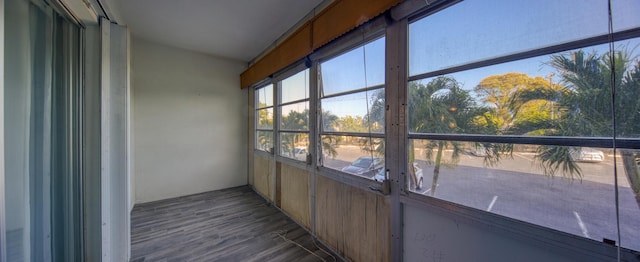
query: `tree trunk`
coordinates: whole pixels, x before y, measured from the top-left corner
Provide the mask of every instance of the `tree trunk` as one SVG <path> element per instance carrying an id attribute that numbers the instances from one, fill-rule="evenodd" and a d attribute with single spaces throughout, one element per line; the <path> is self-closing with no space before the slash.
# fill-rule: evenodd
<path id="1" fill-rule="evenodd" d="M 415 148 L 413 140 L 409 140 L 409 161 L 407 169 L 409 175 L 410 183 L 409 188 L 410 190 L 414 190 L 417 185 L 417 181 L 415 171 L 413 164 L 415 161 L 415 156 L 414 152 Z"/>
<path id="2" fill-rule="evenodd" d="M 413 162 L 409 162 L 408 165 L 407 169 L 409 176 L 410 179 L 409 184 L 409 190 L 414 191 L 415 191 L 417 186 L 417 182 L 415 170 L 413 164 Z"/>
<path id="3" fill-rule="evenodd" d="M 433 176 L 431 188 L 430 193 L 431 196 L 434 196 L 436 190 L 439 174 L 443 151 L 444 143 L 446 142 L 440 141 L 438 143 L 438 150 L 435 161 Z"/>

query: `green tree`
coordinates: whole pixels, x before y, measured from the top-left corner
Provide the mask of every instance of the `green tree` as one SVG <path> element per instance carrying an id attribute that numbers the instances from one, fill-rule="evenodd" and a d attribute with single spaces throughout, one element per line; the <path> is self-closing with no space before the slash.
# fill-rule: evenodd
<path id="1" fill-rule="evenodd" d="M 273 148 L 273 131 L 257 131 L 257 138 L 259 146 L 260 149 L 270 152 L 272 152 Z"/>
<path id="2" fill-rule="evenodd" d="M 560 111 L 556 119 L 548 121 L 545 126 L 541 126 L 545 131 L 541 134 L 553 136 L 609 137 L 613 135 L 611 97 L 612 93 L 611 76 L 615 69 L 614 79 L 615 85 L 617 135 L 623 137 L 640 137 L 640 104 L 636 101 L 640 94 L 640 65 L 636 57 L 630 55 L 633 51 L 626 48 L 601 55 L 594 51 L 590 53 L 580 50 L 564 55 L 552 55 L 549 65 L 557 69 L 563 80 L 563 88 L 554 92 L 549 92 L 542 90 L 523 90 L 514 95 L 514 103 L 537 99 L 557 100 L 557 105 Z M 540 146 L 537 158 L 546 174 L 552 176 L 560 171 L 564 177 L 575 178 L 582 178 L 581 171 L 570 155 L 572 149 L 566 147 Z M 623 160 L 626 172 L 636 193 L 640 192 L 640 179 L 633 152 L 628 150 L 621 150 L 623 154 Z"/>
<path id="3" fill-rule="evenodd" d="M 290 130 L 296 131 L 305 130 L 309 130 L 308 126 L 309 114 L 309 109 L 305 109 L 301 112 L 295 110 L 289 111 L 289 113 L 280 120 L 281 124 L 281 130 Z"/>
<path id="4" fill-rule="evenodd" d="M 336 147 L 340 141 L 339 137 L 335 136 L 322 136 L 320 140 L 321 145 L 321 149 L 324 155 L 334 158 L 337 154 Z M 339 118 L 331 112 L 322 110 L 322 125 L 323 131 L 337 131 L 337 122 Z"/>
<path id="5" fill-rule="evenodd" d="M 425 85 L 415 82 L 411 82 L 408 89 L 409 122 L 410 132 L 423 133 L 438 133 L 442 134 L 459 133 L 493 133 L 497 132 L 490 118 L 492 112 L 489 108 L 478 106 L 468 91 L 464 90 L 454 78 L 447 76 L 440 76 L 432 80 Z M 441 165 L 450 166 L 456 165 L 460 156 L 464 151 L 464 143 L 455 141 L 431 140 L 424 146 L 428 164 L 433 166 L 433 176 L 430 194 L 435 196 Z M 485 163 L 491 164 L 500 160 L 502 153 L 510 151 L 510 147 L 496 144 L 484 143 L 484 147 L 487 153 L 485 157 Z M 414 156 L 410 153 L 409 171 L 415 180 L 413 164 Z M 452 149 L 448 161 L 442 157 L 445 149 Z M 415 146 L 413 140 L 410 144 L 410 152 L 414 151 Z"/>
<path id="6" fill-rule="evenodd" d="M 273 130 L 273 109 L 261 109 L 257 111 L 258 117 L 257 123 L 257 128 L 264 129 L 269 129 Z M 272 152 L 273 148 L 273 131 L 257 131 L 257 141 L 260 149 Z M 260 106 L 265 106 L 262 102 Z"/>
<path id="7" fill-rule="evenodd" d="M 514 72 L 500 75 L 493 75 L 485 78 L 473 89 L 479 96 L 481 101 L 492 106 L 495 110 L 492 115 L 494 123 L 499 126 L 499 133 L 503 134 L 524 129 L 534 126 L 553 118 L 554 114 L 553 102 L 545 99 L 522 101 L 522 103 L 514 103 L 513 99 L 514 95 L 525 90 L 557 90 L 561 88 L 558 84 L 553 85 L 551 79 L 547 80 L 542 77 L 531 77 L 523 73 L 512 73 Z"/>
<path id="8" fill-rule="evenodd" d="M 344 132 L 368 132 L 368 129 L 364 120 L 362 116 L 352 116 L 348 115 L 337 119 L 336 123 L 337 127 L 338 130 Z"/>
<path id="9" fill-rule="evenodd" d="M 385 102 L 385 93 L 384 89 L 380 89 L 373 92 L 369 101 L 369 106 L 368 111 L 363 120 L 370 125 L 371 132 L 384 132 L 385 124 L 386 103 Z"/>
<path id="10" fill-rule="evenodd" d="M 287 115 L 282 117 L 280 121 L 281 130 L 290 131 L 304 131 L 309 130 L 308 126 L 309 112 L 310 110 L 306 109 L 301 112 L 293 110 L 289 111 Z M 295 157 L 294 151 L 295 147 L 303 143 L 308 144 L 308 135 L 299 133 L 285 133 L 281 135 L 281 153 L 287 155 L 291 157 Z"/>

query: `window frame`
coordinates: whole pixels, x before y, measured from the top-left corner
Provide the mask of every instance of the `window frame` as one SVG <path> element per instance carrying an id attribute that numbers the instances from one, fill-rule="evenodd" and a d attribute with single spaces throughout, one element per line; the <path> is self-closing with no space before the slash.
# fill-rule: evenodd
<path id="1" fill-rule="evenodd" d="M 311 78 L 312 70 L 306 63 L 297 63 L 282 72 L 274 78 L 274 93 L 276 94 L 274 104 L 274 115 L 277 115 L 277 120 L 274 120 L 274 141 L 276 142 L 274 153 L 279 161 L 285 159 L 294 163 L 299 164 L 303 163 L 310 166 L 312 163 L 313 156 L 311 148 L 312 134 L 311 116 L 314 112 L 312 105 L 312 82 Z M 309 114 L 307 117 L 307 130 L 293 130 L 283 129 L 281 124 L 282 118 L 282 107 L 297 104 L 306 102 L 308 106 Z M 282 155 L 281 134 L 307 134 L 308 143 L 307 150 L 307 155 L 306 160 L 300 160 Z M 282 103 L 282 82 L 304 71 L 307 71 L 307 84 L 308 82 L 307 98 L 300 99 L 289 101 Z"/>
<path id="2" fill-rule="evenodd" d="M 299 72 L 294 69 L 304 63 L 309 70 L 310 87 L 309 108 L 309 151 L 314 159 L 312 166 L 275 154 L 272 160 L 307 169 L 311 177 L 311 190 L 315 190 L 315 176 L 320 175 L 379 196 L 385 196 L 390 202 L 390 228 L 392 240 L 391 249 L 391 259 L 401 261 L 403 252 L 401 240 L 404 233 L 402 226 L 403 205 L 414 206 L 478 226 L 490 232 L 497 232 L 529 243 L 538 244 L 559 254 L 575 258 L 608 260 L 616 257 L 615 248 L 603 243 L 550 228 L 473 208 L 445 200 L 411 192 L 407 183 L 407 167 L 409 139 L 450 140 L 472 142 L 575 146 L 612 147 L 615 141 L 616 148 L 640 148 L 640 139 L 617 139 L 613 141 L 605 137 L 578 138 L 574 137 L 539 137 L 507 135 L 496 135 L 409 133 L 407 106 L 407 85 L 410 81 L 540 56 L 590 46 L 595 42 L 608 43 L 608 36 L 603 35 L 492 58 L 450 67 L 414 76 L 408 76 L 408 26 L 410 22 L 423 18 L 462 1 L 458 0 L 437 0 L 430 3 L 415 1 L 406 1 L 391 9 L 387 14 L 371 20 L 313 52 L 305 58 L 278 72 L 273 79 L 282 79 Z M 320 64 L 384 35 L 386 37 L 385 46 L 385 103 L 389 108 L 385 115 L 385 132 L 377 136 L 384 139 L 386 145 L 385 162 L 391 186 L 391 193 L 377 192 L 381 188 L 379 182 L 322 166 L 321 141 L 323 135 L 340 135 L 361 136 L 356 132 L 327 132 L 323 131 L 321 99 L 360 92 L 372 88 L 367 88 L 332 94 L 324 97 L 320 96 L 321 87 Z M 274 109 L 274 146 L 280 147 L 279 137 L 281 112 Z M 640 36 L 640 31 L 635 29 L 614 33 L 613 37 L 618 41 Z M 621 259 L 633 260 L 632 253 L 622 248 Z M 282 98 L 277 92 L 278 88 L 274 88 L 274 100 Z M 278 81 L 269 79 L 275 87 Z M 274 101 L 274 108 L 279 104 Z"/>
<path id="3" fill-rule="evenodd" d="M 254 134 L 253 136 L 254 152 L 261 152 L 269 154 L 273 154 L 273 151 L 275 151 L 275 123 L 276 119 L 275 106 L 275 85 L 268 79 L 255 85 L 256 86 L 253 90 L 254 94 L 254 120 L 253 118 L 254 126 Z M 273 121 L 271 129 L 260 128 L 258 124 L 259 122 L 259 111 L 268 109 L 272 109 L 273 115 Z M 259 94 L 259 90 L 268 88 L 270 85 L 272 89 L 272 104 L 269 106 L 260 107 L 259 104 L 260 97 Z M 265 150 L 260 148 L 258 140 L 258 132 L 271 132 L 272 150 Z"/>
<path id="4" fill-rule="evenodd" d="M 581 257 L 593 259 L 594 255 L 604 260 L 617 257 L 614 250 L 604 247 L 602 243 L 593 239 L 572 234 L 556 229 L 481 210 L 444 199 L 433 197 L 408 190 L 408 185 L 404 184 L 405 190 L 408 194 L 400 196 L 400 203 L 407 204 L 425 209 L 434 209 L 439 213 L 458 216 L 471 223 L 491 227 L 500 232 L 515 232 L 523 239 L 543 240 L 545 245 L 571 249 L 568 253 L 575 257 Z M 409 75 L 409 43 L 408 38 L 409 24 L 415 22 L 461 1 L 441 1 L 442 6 L 435 9 L 420 10 L 406 16 L 398 22 L 401 26 L 399 35 L 405 34 L 406 38 L 399 41 L 401 46 L 407 47 L 403 57 L 399 58 L 404 76 L 404 82 L 398 87 L 404 89 L 404 97 L 400 97 L 401 103 L 408 103 L 408 86 L 410 82 L 474 69 L 569 51 L 608 43 L 612 39 L 617 42 L 640 37 L 640 27 L 621 31 L 577 40 L 499 56 L 413 75 Z M 417 139 L 468 142 L 519 144 L 533 145 L 572 146 L 580 146 L 613 149 L 629 149 L 640 150 L 640 138 L 620 138 L 613 134 L 609 137 L 530 136 L 518 135 L 492 135 L 441 133 L 410 133 L 408 106 L 405 116 L 400 121 L 405 123 L 401 131 L 406 133 L 401 138 L 404 147 L 404 159 L 409 160 L 408 144 L 410 140 Z M 619 253 L 621 259 L 633 259 L 631 255 L 634 251 L 624 247 L 619 248 L 624 251 Z M 406 167 L 400 166 L 401 180 L 406 179 Z"/>
<path id="5" fill-rule="evenodd" d="M 318 161 L 317 168 L 321 171 L 320 174 L 334 179 L 338 179 L 345 182 L 350 185 L 369 189 L 373 186 L 379 186 L 382 182 L 360 176 L 347 173 L 339 170 L 324 166 L 322 148 L 321 143 L 323 136 L 342 136 L 363 138 L 382 139 L 386 145 L 387 142 L 386 121 L 387 116 L 385 114 L 385 126 L 382 132 L 358 132 L 336 131 L 325 131 L 323 127 L 322 116 L 322 100 L 332 98 L 366 92 L 371 92 L 384 89 L 386 101 L 387 84 L 386 75 L 387 56 L 386 25 L 381 18 L 377 18 L 371 23 L 344 36 L 334 43 L 317 51 L 311 56 L 317 68 L 317 95 L 315 98 L 317 101 L 317 140 Z M 385 79 L 382 84 L 372 85 L 341 92 L 334 93 L 324 96 L 323 89 L 321 64 L 380 39 L 384 39 L 385 47 L 385 56 L 384 66 Z M 388 162 L 385 151 L 384 162 Z"/>
<path id="6" fill-rule="evenodd" d="M 513 143 L 524 144 L 546 145 L 569 146 L 585 146 L 607 148 L 613 148 L 614 140 L 617 148 L 630 149 L 640 149 L 640 138 L 584 137 L 574 137 L 562 136 L 546 137 L 507 135 L 482 135 L 472 134 L 414 133 L 408 132 L 408 138 L 413 139 L 446 140 L 452 140 L 466 142 Z M 409 46 L 407 41 L 407 66 L 407 83 L 418 80 L 470 70 L 547 55 L 609 43 L 610 35 L 601 35 L 597 36 L 565 43 L 542 47 L 535 49 L 512 54 L 508 54 L 478 61 L 474 61 L 464 64 L 413 75 L 408 75 L 408 54 Z M 634 38 L 640 37 L 640 27 L 637 28 L 618 32 L 614 32 L 611 36 L 616 41 L 628 40 Z M 408 26 L 413 22 L 428 17 L 428 16 L 417 16 L 407 21 L 406 29 L 408 32 Z"/>

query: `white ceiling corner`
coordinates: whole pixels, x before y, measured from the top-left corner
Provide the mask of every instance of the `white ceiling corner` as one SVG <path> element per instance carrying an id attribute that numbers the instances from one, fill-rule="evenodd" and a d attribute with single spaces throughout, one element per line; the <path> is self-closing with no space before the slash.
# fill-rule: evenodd
<path id="1" fill-rule="evenodd" d="M 120 17 L 119 24 L 125 24 L 130 28 L 132 35 L 154 42 L 247 62 L 257 56 L 318 5 L 324 1 L 320 0 L 113 0 L 115 11 Z"/>

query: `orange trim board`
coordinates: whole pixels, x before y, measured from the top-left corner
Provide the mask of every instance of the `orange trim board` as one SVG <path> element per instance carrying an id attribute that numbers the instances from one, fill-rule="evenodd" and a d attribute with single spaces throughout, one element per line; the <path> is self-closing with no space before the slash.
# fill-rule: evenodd
<path id="1" fill-rule="evenodd" d="M 294 33 L 246 70 L 241 75 L 241 88 L 245 88 L 261 80 L 303 58 L 324 45 L 364 23 L 372 19 L 396 5 L 404 1 L 402 0 L 336 0 L 312 19 L 301 27 Z"/>

